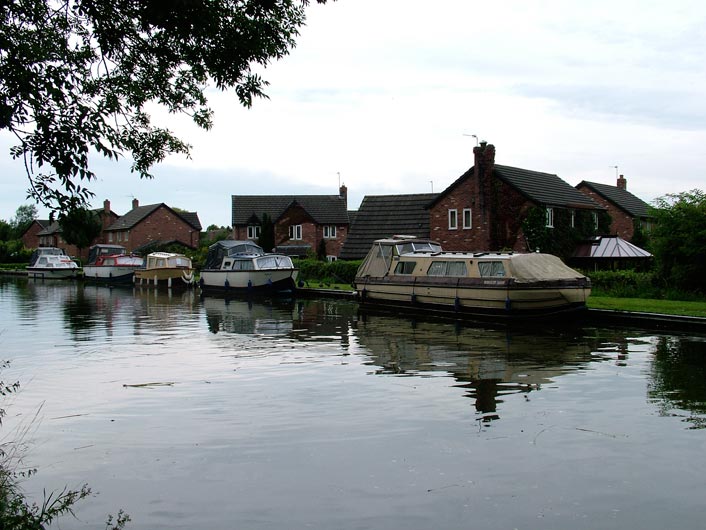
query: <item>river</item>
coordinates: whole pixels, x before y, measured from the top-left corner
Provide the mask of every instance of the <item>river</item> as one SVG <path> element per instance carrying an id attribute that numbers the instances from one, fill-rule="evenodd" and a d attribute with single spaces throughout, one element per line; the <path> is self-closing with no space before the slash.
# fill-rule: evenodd
<path id="1" fill-rule="evenodd" d="M 576 327 L 520 329 L 455 324 L 362 313 L 354 302 L 341 300 L 229 300 L 199 297 L 197 292 L 174 293 L 0 277 L 0 340 L 3 360 L 10 360 L 0 379 L 21 382 L 21 392 L 3 399 L 2 443 L 19 443 L 24 465 L 39 472 L 22 484 L 29 497 L 41 500 L 42 492 L 88 484 L 96 494 L 77 505 L 75 515 L 60 518 L 61 529 L 104 528 L 106 515 L 122 509 L 130 515 L 129 529 L 532 529 L 700 529 L 706 525 L 706 337 L 697 335 L 622 328 Z"/>

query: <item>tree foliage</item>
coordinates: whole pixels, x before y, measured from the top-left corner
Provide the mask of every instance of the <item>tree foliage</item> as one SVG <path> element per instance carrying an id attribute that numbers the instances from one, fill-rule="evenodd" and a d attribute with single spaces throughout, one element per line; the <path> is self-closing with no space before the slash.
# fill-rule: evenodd
<path id="1" fill-rule="evenodd" d="M 673 287 L 685 290 L 706 293 L 706 278 L 703 273 L 706 269 L 706 195 L 702 190 L 695 189 L 690 191 L 663 196 L 655 200 L 655 207 L 652 212 L 655 222 L 650 238 L 650 249 L 654 255 L 658 274 L 662 280 Z"/>
<path id="2" fill-rule="evenodd" d="M 102 230 L 102 224 L 98 213 L 81 207 L 77 207 L 60 214 L 58 220 L 62 237 L 66 243 L 74 245 L 80 249 L 87 248 L 100 234 Z"/>
<path id="3" fill-rule="evenodd" d="M 29 195 L 48 208 L 63 211 L 86 205 L 92 194 L 88 187 L 96 177 L 88 162 L 92 152 L 114 160 L 127 155 L 132 158 L 132 170 L 142 177 L 151 177 L 150 168 L 171 153 L 189 154 L 190 146 L 167 129 L 153 124 L 149 111 L 154 105 L 189 115 L 198 126 L 208 130 L 213 122 L 204 89 L 213 84 L 221 90 L 234 89 L 239 103 L 249 108 L 256 97 L 265 97 L 266 82 L 256 71 L 289 53 L 305 20 L 306 0 L 111 0 L 9 0 L 0 2 L 0 128 L 13 134 L 17 143 L 11 149 L 12 156 L 23 161 L 30 184 Z"/>
<path id="4" fill-rule="evenodd" d="M 598 227 L 594 218 L 594 211 L 580 209 L 574 210 L 574 221 L 572 226 L 571 218 L 572 214 L 570 210 L 561 208 L 554 208 L 554 227 L 547 227 L 546 216 L 546 209 L 542 207 L 534 207 L 529 209 L 522 223 L 522 228 L 531 250 L 535 250 L 556 255 L 564 259 L 570 258 L 579 242 L 597 234 L 604 234 L 608 232 L 611 221 L 610 215 L 604 211 L 597 212 Z"/>
<path id="5" fill-rule="evenodd" d="M 273 220 L 267 213 L 263 213 L 261 220 L 261 228 L 260 235 L 258 239 L 258 245 L 263 248 L 266 252 L 271 252 L 275 246 L 275 229 Z"/>

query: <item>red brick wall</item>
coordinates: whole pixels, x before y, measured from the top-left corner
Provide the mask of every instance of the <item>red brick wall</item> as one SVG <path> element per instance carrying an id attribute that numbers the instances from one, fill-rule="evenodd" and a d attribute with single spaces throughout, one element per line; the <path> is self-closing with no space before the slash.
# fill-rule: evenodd
<path id="1" fill-rule="evenodd" d="M 623 210 L 619 208 L 585 185 L 577 188 L 580 191 L 590 197 L 595 201 L 606 208 L 611 218 L 610 235 L 616 235 L 625 240 L 630 241 L 634 234 L 634 229 L 633 218 Z"/>
<path id="2" fill-rule="evenodd" d="M 444 193 L 442 197 L 430 210 L 430 236 L 439 242 L 445 250 L 456 251 L 488 251 L 505 250 L 526 251 L 527 247 L 521 229 L 521 224 L 527 209 L 533 205 L 513 188 L 493 176 L 495 149 L 493 145 L 483 143 L 474 149 L 475 163 L 472 171 L 451 190 Z M 449 230 L 448 211 L 456 208 L 458 216 L 458 229 Z M 472 228 L 463 228 L 463 209 L 471 208 Z"/>
<path id="3" fill-rule="evenodd" d="M 192 248 L 198 247 L 200 235 L 199 231 L 195 229 L 163 205 L 132 228 L 129 232 L 129 241 L 118 241 L 114 231 L 112 243 L 120 244 L 130 251 L 141 246 L 154 241 L 168 241 L 175 240 Z"/>
<path id="4" fill-rule="evenodd" d="M 39 236 L 37 235 L 43 228 L 37 221 L 33 221 L 29 228 L 25 232 L 22 236 L 21 239 L 24 246 L 29 249 L 33 249 L 39 247 Z"/>

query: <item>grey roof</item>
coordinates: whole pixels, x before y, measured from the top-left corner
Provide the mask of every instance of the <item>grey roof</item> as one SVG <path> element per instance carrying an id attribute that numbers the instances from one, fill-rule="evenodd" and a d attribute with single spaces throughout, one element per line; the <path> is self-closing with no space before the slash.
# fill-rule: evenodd
<path id="1" fill-rule="evenodd" d="M 306 211 L 317 224 L 349 224 L 346 204 L 346 200 L 338 195 L 232 195 L 232 226 L 241 226 L 249 224 L 254 219 L 261 223 L 262 214 L 267 214 L 273 221 L 277 221 L 280 217 L 290 206 L 299 205 Z"/>
<path id="2" fill-rule="evenodd" d="M 426 208 L 438 195 L 429 192 L 428 194 L 389 195 L 377 196 L 365 196 L 358 210 L 348 236 L 344 243 L 339 258 L 344 259 L 362 259 L 370 249 L 375 240 L 389 237 L 393 235 L 408 235 L 429 238 L 430 226 L 429 212 Z"/>
<path id="3" fill-rule="evenodd" d="M 60 227 L 58 221 L 51 221 L 44 225 L 43 224 L 43 229 L 37 233 L 38 236 L 49 235 L 61 232 Z"/>
<path id="4" fill-rule="evenodd" d="M 493 173 L 495 177 L 505 182 L 514 188 L 529 200 L 539 205 L 554 207 L 604 209 L 603 207 L 556 175 L 552 174 L 518 168 L 495 164 Z M 437 196 L 437 200 L 446 195 L 464 181 L 473 175 L 474 168 L 473 166 Z"/>
<path id="5" fill-rule="evenodd" d="M 642 218 L 649 217 L 649 205 L 628 191 L 615 186 L 587 181 L 583 181 L 575 187 L 586 186 L 605 199 L 623 210 L 634 218 Z"/>
<path id="6" fill-rule="evenodd" d="M 653 256 L 650 253 L 635 245 L 617 236 L 597 236 L 589 241 L 581 243 L 577 246 L 572 257 L 577 258 L 609 258 L 613 259 L 620 258 L 649 258 Z"/>
<path id="7" fill-rule="evenodd" d="M 540 172 L 500 165 L 496 164 L 494 173 L 502 180 L 513 186 L 521 193 L 534 202 L 542 205 L 572 208 L 579 208 L 604 209 L 603 207 L 554 174 Z"/>
<path id="8" fill-rule="evenodd" d="M 163 203 L 140 206 L 131 210 L 124 215 L 118 218 L 110 227 L 106 228 L 106 231 L 126 230 L 131 229 L 157 210 L 161 207 L 164 207 L 179 217 L 196 230 L 201 231 L 201 225 L 196 212 L 178 212 Z"/>

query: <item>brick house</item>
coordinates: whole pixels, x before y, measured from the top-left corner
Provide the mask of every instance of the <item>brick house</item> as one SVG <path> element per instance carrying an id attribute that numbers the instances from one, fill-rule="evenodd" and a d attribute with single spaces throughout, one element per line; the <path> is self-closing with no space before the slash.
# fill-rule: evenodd
<path id="1" fill-rule="evenodd" d="M 24 246 L 29 249 L 34 249 L 40 246 L 40 238 L 39 233 L 43 231 L 52 224 L 52 220 L 37 220 L 35 219 L 22 234 L 21 239 Z"/>
<path id="2" fill-rule="evenodd" d="M 341 186 L 338 195 L 232 195 L 232 216 L 233 238 L 237 240 L 259 240 L 265 213 L 274 224 L 274 241 L 276 250 L 290 255 L 303 257 L 310 253 L 317 253 L 321 244 L 325 245 L 325 254 L 330 259 L 338 259 L 343 243 L 347 237 L 350 224 L 347 209 L 347 187 Z"/>
<path id="3" fill-rule="evenodd" d="M 146 246 L 159 244 L 178 243 L 191 248 L 198 248 L 200 239 L 201 224 L 197 212 L 190 212 L 176 211 L 163 203 L 140 206 L 138 199 L 133 199 L 131 210 L 119 218 L 104 230 L 103 242 L 122 245 L 129 251 L 136 251 Z"/>
<path id="4" fill-rule="evenodd" d="M 623 175 L 619 175 L 616 186 L 592 182 L 583 181 L 576 185 L 577 189 L 591 198 L 605 208 L 611 216 L 610 235 L 615 235 L 627 241 L 632 241 L 636 225 L 646 232 L 651 229 L 652 218 L 649 213 L 649 205 L 627 190 L 627 182 Z"/>
<path id="5" fill-rule="evenodd" d="M 364 258 L 372 246 L 375 240 L 390 237 L 394 235 L 410 235 L 422 238 L 429 238 L 429 212 L 426 208 L 428 204 L 436 198 L 437 194 L 428 193 L 426 194 L 412 194 L 369 196 L 365 196 L 351 224 L 351 229 L 342 249 L 340 257 L 344 259 L 354 260 Z"/>
<path id="6" fill-rule="evenodd" d="M 48 247 L 55 247 L 63 249 L 67 255 L 84 259 L 88 259 L 88 248 L 80 249 L 73 244 L 69 244 L 62 238 L 61 231 L 58 221 L 50 220 L 49 224 L 42 230 L 37 233 L 37 239 L 35 246 L 29 246 L 25 243 L 26 248 L 35 248 L 39 246 Z M 101 243 L 105 243 L 105 230 L 116 221 L 119 217 L 116 213 L 111 210 L 110 200 L 105 200 L 102 209 L 96 209 L 92 210 L 96 216 L 100 221 L 102 228 L 100 235 L 93 240 L 90 245 Z"/>
<path id="7" fill-rule="evenodd" d="M 522 230 L 523 222 L 533 209 L 541 209 L 547 229 L 554 229 L 559 219 L 573 228 L 576 218 L 584 219 L 589 212 L 597 227 L 599 212 L 605 212 L 604 208 L 556 175 L 552 174 L 495 164 L 495 147 L 482 141 L 474 150 L 474 165 L 436 197 L 428 206 L 430 217 L 430 237 L 440 242 L 445 250 L 459 250 L 476 251 L 493 250 L 535 251 Z"/>

